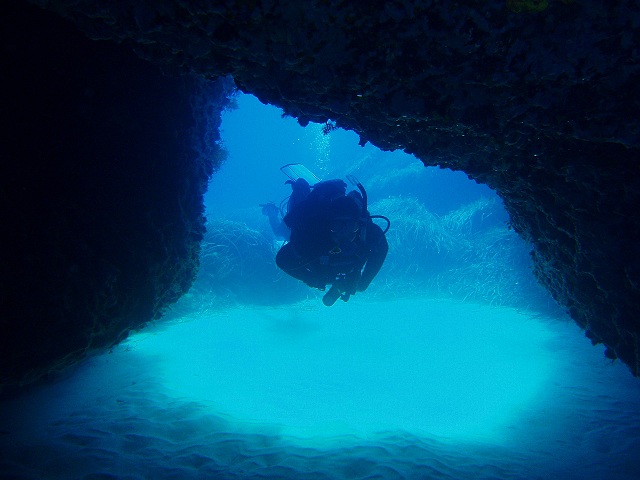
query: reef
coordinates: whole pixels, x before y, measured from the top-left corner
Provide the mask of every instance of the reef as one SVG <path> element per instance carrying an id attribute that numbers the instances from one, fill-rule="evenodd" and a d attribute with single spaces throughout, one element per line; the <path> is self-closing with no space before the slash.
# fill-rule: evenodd
<path id="1" fill-rule="evenodd" d="M 215 79 L 232 75 L 238 88 L 280 108 L 304 125 L 312 121 L 357 131 L 362 143 L 369 142 L 384 150 L 403 149 L 425 163 L 462 171 L 495 189 L 504 201 L 513 228 L 533 245 L 534 270 L 539 280 L 582 328 L 593 343 L 605 343 L 607 357 L 622 359 L 636 376 L 640 373 L 639 350 L 640 220 L 637 207 L 640 202 L 640 179 L 637 166 L 639 139 L 639 87 L 640 7 L 630 0 L 609 4 L 598 1 L 441 1 L 350 2 L 338 0 L 295 2 L 228 0 L 222 2 L 170 1 L 120 3 L 103 0 L 33 0 L 37 4 L 68 19 L 89 38 L 133 51 L 149 65 L 176 76 L 148 83 L 148 88 L 163 88 L 161 108 L 177 108 L 181 84 L 188 78 Z M 48 242 L 50 255 L 67 241 L 43 235 L 37 224 L 53 222 L 60 230 L 86 217 L 45 216 L 36 208 L 21 218 L 29 218 L 32 237 Z M 71 171 L 78 181 L 92 174 L 71 166 L 89 162 L 69 159 L 67 169 L 43 162 L 58 180 Z M 163 200 L 129 190 L 108 197 L 116 204 L 127 196 L 145 196 L 144 210 L 161 208 Z M 118 74 L 117 60 L 98 52 L 91 55 L 110 76 Z M 143 243 L 117 242 L 105 249 L 144 252 Z M 139 156 L 133 155 L 124 164 L 140 173 Z M 199 182 L 190 182 L 182 192 L 197 197 Z M 146 112 L 148 117 L 167 121 L 169 111 Z M 122 174 L 120 190 L 131 184 L 131 176 Z M 56 199 L 55 212 L 73 210 Z M 131 296 L 137 299 L 157 295 L 157 290 Z M 139 280 L 149 279 L 150 272 L 139 268 Z M 109 267 L 92 269 L 109 278 Z M 140 175 L 135 185 L 146 185 L 145 175 Z M 123 233 L 114 228 L 111 236 L 122 239 Z M 69 133 L 59 132 L 59 139 L 69 139 Z M 132 138 L 124 132 L 120 144 Z M 85 289 L 95 291 L 87 281 Z"/>

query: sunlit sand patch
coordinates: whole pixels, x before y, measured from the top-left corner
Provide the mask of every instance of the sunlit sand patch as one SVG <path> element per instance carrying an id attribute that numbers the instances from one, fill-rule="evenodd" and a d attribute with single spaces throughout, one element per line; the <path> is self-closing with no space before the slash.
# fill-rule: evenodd
<path id="1" fill-rule="evenodd" d="M 413 299 L 371 303 L 356 299 L 328 309 L 313 302 L 285 308 L 250 308 L 226 310 L 214 316 L 188 317 L 143 330 L 109 353 L 90 359 L 70 376 L 0 405 L 0 474 L 14 478 L 239 478 L 254 476 L 265 478 L 549 478 L 634 479 L 640 465 L 637 454 L 640 443 L 640 387 L 623 365 L 606 362 L 600 349 L 591 347 L 571 321 L 527 315 L 510 309 Z"/>
<path id="2" fill-rule="evenodd" d="M 161 334 L 142 333 L 131 338 L 128 344 L 135 355 L 145 355 L 154 357 L 154 374 L 171 395 L 189 398 L 243 421 L 279 425 L 284 433 L 299 437 L 333 436 L 343 434 L 370 435 L 383 431 L 404 431 L 460 440 L 500 436 L 505 427 L 516 419 L 519 411 L 542 395 L 558 362 L 546 347 L 554 335 L 546 324 L 512 310 L 440 301 L 401 301 L 368 303 L 353 301 L 330 309 L 306 303 L 286 308 L 235 309 L 218 316 L 194 318 L 170 326 Z"/>

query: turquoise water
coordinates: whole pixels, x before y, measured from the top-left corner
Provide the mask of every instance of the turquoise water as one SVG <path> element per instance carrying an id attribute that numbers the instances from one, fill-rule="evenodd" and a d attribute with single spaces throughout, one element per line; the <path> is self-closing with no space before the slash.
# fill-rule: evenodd
<path id="1" fill-rule="evenodd" d="M 324 136 L 317 124 L 304 129 L 272 107 L 261 106 L 253 96 L 239 96 L 239 109 L 225 113 L 222 132 L 230 157 L 212 183 L 206 200 L 210 234 L 206 239 L 201 274 L 193 288 L 161 322 L 148 326 L 108 353 L 91 358 L 65 377 L 5 403 L 0 410 L 0 478 L 277 478 L 624 479 L 635 479 L 640 468 L 640 384 L 622 364 L 605 359 L 602 346 L 593 347 L 576 325 L 557 308 L 531 278 L 527 245 L 506 228 L 507 217 L 492 190 L 468 180 L 464 174 L 425 168 L 402 152 L 381 153 L 372 146 L 358 147 L 357 136 L 340 130 Z M 279 166 L 300 161 L 324 179 L 356 173 L 369 192 L 373 214 L 384 211 L 391 219 L 389 259 L 368 291 L 326 309 L 321 303 L 321 292 L 302 287 L 273 268 L 273 255 L 280 244 L 271 235 L 259 203 L 278 202 L 288 194 Z"/>

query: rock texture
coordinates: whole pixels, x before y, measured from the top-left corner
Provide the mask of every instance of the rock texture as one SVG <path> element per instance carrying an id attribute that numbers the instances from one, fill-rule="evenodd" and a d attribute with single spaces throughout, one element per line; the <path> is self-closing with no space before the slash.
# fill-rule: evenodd
<path id="1" fill-rule="evenodd" d="M 594 342 L 607 345 L 606 355 L 624 361 L 635 375 L 639 375 L 640 286 L 639 222 L 640 177 L 638 173 L 640 8 L 636 1 L 502 0 L 447 2 L 434 0 L 357 2 L 336 0 L 282 1 L 264 0 L 113 2 L 106 0 L 36 0 L 38 4 L 69 18 L 92 39 L 107 39 L 133 48 L 141 56 L 171 72 L 189 72 L 204 78 L 232 75 L 238 87 L 298 118 L 300 123 L 331 121 L 383 149 L 402 149 L 426 163 L 460 170 L 497 190 L 509 211 L 513 228 L 533 243 L 536 275 Z"/>
<path id="2" fill-rule="evenodd" d="M 217 92 L 212 84 L 164 76 L 157 67 L 114 44 L 91 42 L 66 20 L 32 6 L 8 3 L 0 7 L 3 55 L 1 208 L 3 229 L 0 300 L 0 393 L 5 393 L 68 366 L 90 353 L 107 347 L 126 337 L 128 331 L 160 316 L 164 308 L 188 290 L 196 274 L 204 225 L 202 197 L 215 164 L 215 140 L 196 134 L 206 130 L 204 111 Z"/>

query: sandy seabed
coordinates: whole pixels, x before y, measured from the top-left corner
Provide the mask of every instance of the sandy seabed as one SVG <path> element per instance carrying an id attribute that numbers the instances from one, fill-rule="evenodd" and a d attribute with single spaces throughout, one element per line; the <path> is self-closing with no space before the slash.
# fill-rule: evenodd
<path id="1" fill-rule="evenodd" d="M 640 380 L 633 378 L 624 365 L 606 360 L 600 347 L 592 347 L 572 321 L 530 315 L 510 309 L 440 301 L 406 299 L 371 303 L 356 299 L 329 309 L 312 302 L 283 308 L 241 308 L 170 322 L 143 330 L 107 354 L 91 358 L 66 377 L 0 404 L 0 479 L 167 479 L 216 478 L 375 479 L 397 478 L 478 479 L 637 479 L 640 471 Z"/>

